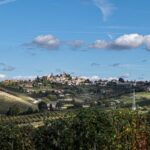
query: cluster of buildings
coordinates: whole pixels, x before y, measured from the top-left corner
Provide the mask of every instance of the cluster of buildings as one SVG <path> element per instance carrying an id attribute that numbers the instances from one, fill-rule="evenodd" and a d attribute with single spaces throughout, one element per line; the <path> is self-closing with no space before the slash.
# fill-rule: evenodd
<path id="1" fill-rule="evenodd" d="M 39 81 L 37 81 L 38 85 L 41 86 L 43 85 L 43 81 L 47 81 L 51 83 L 58 83 L 62 84 L 78 86 L 79 85 L 89 85 L 93 84 L 98 85 L 102 87 L 108 87 L 111 83 L 111 85 L 114 84 L 118 86 L 123 86 L 127 88 L 134 87 L 141 87 L 146 91 L 150 91 L 150 82 L 145 81 L 128 81 L 120 82 L 120 81 L 115 79 L 110 81 L 108 80 L 98 80 L 93 82 L 86 78 L 82 77 L 74 77 L 69 74 L 65 73 L 58 75 L 53 75 L 53 74 L 45 76 L 39 78 Z M 34 80 L 7 80 L 3 81 L 3 84 L 7 86 L 9 85 L 18 86 L 19 86 L 26 89 L 32 89 L 34 86 L 34 84 L 33 84 L 36 79 Z"/>
<path id="2" fill-rule="evenodd" d="M 69 74 L 64 73 L 59 75 L 54 75 L 52 74 L 47 76 L 43 76 L 42 78 L 49 81 L 53 83 L 58 83 L 70 85 L 79 85 L 84 84 L 88 84 L 92 83 L 88 80 L 84 78 L 80 77 L 73 77 Z"/>

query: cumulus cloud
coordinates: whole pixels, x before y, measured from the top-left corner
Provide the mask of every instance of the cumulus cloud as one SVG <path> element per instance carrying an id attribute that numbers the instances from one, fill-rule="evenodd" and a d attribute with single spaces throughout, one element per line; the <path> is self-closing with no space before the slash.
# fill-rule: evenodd
<path id="1" fill-rule="evenodd" d="M 47 34 L 49 35 L 40 35 L 36 37 L 29 43 L 25 43 L 21 46 L 23 46 L 29 49 L 30 50 L 32 50 L 36 48 L 44 49 L 49 50 L 54 50 L 60 48 L 62 46 L 68 46 L 72 49 L 79 49 L 83 47 L 84 43 L 84 41 L 83 40 L 79 40 L 67 41 L 60 40 L 51 34 Z"/>
<path id="2" fill-rule="evenodd" d="M 103 20 L 106 21 L 107 19 L 112 13 L 115 9 L 115 6 L 107 0 L 93 0 L 94 5 L 99 8 L 103 16 Z"/>
<path id="3" fill-rule="evenodd" d="M 12 66 L 8 65 L 4 63 L 0 63 L 0 67 L 2 70 L 3 71 L 14 71 L 16 68 Z"/>
<path id="4" fill-rule="evenodd" d="M 126 34 L 121 36 L 117 38 L 113 41 L 97 40 L 92 44 L 89 47 L 91 48 L 100 49 L 104 49 L 121 50 L 132 49 L 139 48 L 141 46 L 145 46 L 146 48 L 146 49 L 150 50 L 150 35 L 145 35 L 147 36 L 140 35 L 136 33 L 132 34 Z"/>
<path id="5" fill-rule="evenodd" d="M 60 45 L 60 40 L 53 36 L 54 35 L 48 34 L 50 35 L 41 35 L 36 37 L 32 42 L 33 43 L 27 44 L 31 46 L 36 46 L 37 47 L 46 49 L 51 50 L 58 49 Z"/>
<path id="6" fill-rule="evenodd" d="M 101 78 L 99 76 L 95 75 L 93 76 L 79 76 L 81 77 L 79 78 L 88 79 L 93 82 L 96 81 L 100 80 Z"/>
<path id="7" fill-rule="evenodd" d="M 135 33 L 131 33 L 133 34 L 125 34 L 120 36 L 113 40 L 112 39 L 108 40 L 104 40 L 100 39 L 97 40 L 91 44 L 88 45 L 88 48 L 95 49 L 99 49 L 118 50 L 127 50 L 134 49 L 138 48 L 142 46 L 146 49 L 150 51 L 150 35 L 142 35 Z M 73 49 L 81 49 L 82 47 L 87 48 L 87 46 L 83 40 L 66 41 L 62 41 L 50 34 L 48 35 L 40 35 L 36 37 L 29 43 L 24 44 L 22 45 L 32 50 L 35 48 L 37 48 L 49 50 L 54 50 L 59 48 L 63 46 L 68 46 L 72 48 Z"/>
<path id="8" fill-rule="evenodd" d="M 150 50 L 150 35 L 148 35 L 146 36 L 145 37 L 146 49 Z"/>
<path id="9" fill-rule="evenodd" d="M 136 34 L 126 34 L 122 36 L 121 36 L 114 41 L 110 46 L 113 48 L 123 49 L 127 49 L 136 48 L 142 45 L 144 41 L 144 37 L 142 35 Z"/>
<path id="10" fill-rule="evenodd" d="M 90 48 L 101 49 L 105 49 L 109 47 L 109 43 L 107 41 L 103 40 L 96 40 L 93 44 L 88 47 Z"/>
<path id="11" fill-rule="evenodd" d="M 0 0 L 0 5 L 6 4 L 12 2 L 17 1 L 15 0 Z"/>

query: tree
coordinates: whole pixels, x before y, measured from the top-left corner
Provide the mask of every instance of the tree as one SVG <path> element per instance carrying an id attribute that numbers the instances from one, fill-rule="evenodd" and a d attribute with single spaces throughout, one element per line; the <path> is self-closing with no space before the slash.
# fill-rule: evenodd
<path id="1" fill-rule="evenodd" d="M 34 111 L 32 107 L 28 107 L 27 112 L 26 110 L 25 114 L 32 114 Z"/>
<path id="2" fill-rule="evenodd" d="M 51 111 L 53 111 L 53 107 L 52 104 L 50 104 L 49 109 Z"/>
<path id="3" fill-rule="evenodd" d="M 40 79 L 38 75 L 37 78 L 35 80 L 36 82 L 40 82 Z"/>
<path id="4" fill-rule="evenodd" d="M 42 101 L 43 102 L 38 103 L 39 112 L 40 111 L 48 110 L 47 104 L 46 103 Z"/>
<path id="5" fill-rule="evenodd" d="M 63 105 L 61 101 L 60 101 L 56 103 L 56 108 L 60 109 Z"/>
<path id="6" fill-rule="evenodd" d="M 124 83 L 125 82 L 123 78 L 119 78 L 119 82 Z"/>

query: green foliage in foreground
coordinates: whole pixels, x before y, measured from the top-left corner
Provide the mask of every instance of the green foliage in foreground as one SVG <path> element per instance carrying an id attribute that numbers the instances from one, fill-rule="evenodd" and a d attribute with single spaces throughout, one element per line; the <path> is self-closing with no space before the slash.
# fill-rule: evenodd
<path id="1" fill-rule="evenodd" d="M 32 137 L 33 128 L 29 126 L 24 127 L 20 127 L 11 125 L 7 125 L 3 126 L 1 124 L 0 129 L 0 150 L 34 150 L 34 145 L 31 137 Z"/>
<path id="2" fill-rule="evenodd" d="M 125 110 L 109 111 L 103 112 L 98 109 L 89 109 L 85 110 L 76 111 L 76 115 L 68 117 L 64 117 L 64 119 L 48 120 L 46 121 L 44 126 L 38 128 L 34 128 L 27 126 L 22 127 L 10 125 L 5 125 L 7 126 L 1 125 L 0 128 L 0 149 L 3 150 L 141 150 L 145 149 L 148 150 L 149 132 L 149 128 L 146 121 L 147 120 L 147 116 L 139 114 L 138 112 L 133 112 Z"/>

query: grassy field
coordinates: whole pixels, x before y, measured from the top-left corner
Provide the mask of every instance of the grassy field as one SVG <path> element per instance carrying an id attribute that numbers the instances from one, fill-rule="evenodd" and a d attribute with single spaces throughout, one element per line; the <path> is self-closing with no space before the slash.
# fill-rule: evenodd
<path id="1" fill-rule="evenodd" d="M 150 92 L 138 92 L 140 93 L 136 93 L 136 98 L 138 99 L 142 98 L 146 98 L 150 100 Z"/>
<path id="2" fill-rule="evenodd" d="M 150 109 L 150 92 L 138 92 L 140 93 L 136 93 L 135 96 L 136 99 L 136 103 L 139 107 L 143 107 L 148 109 L 149 111 Z M 133 94 L 129 94 L 127 95 L 122 96 L 118 99 L 123 102 L 124 102 L 124 104 L 128 105 L 132 105 Z"/>
<path id="3" fill-rule="evenodd" d="M 36 107 L 37 106 L 33 104 L 33 100 L 31 98 L 24 95 L 18 95 L 20 94 L 16 95 L 17 94 L 13 95 L 12 94 L 2 91 L 0 91 L 0 113 L 6 113 L 8 111 L 9 107 L 14 107 L 12 106 L 16 105 L 23 111 L 24 111 L 29 107 L 31 107 L 35 109 Z"/>

